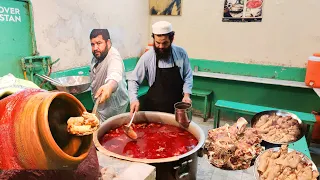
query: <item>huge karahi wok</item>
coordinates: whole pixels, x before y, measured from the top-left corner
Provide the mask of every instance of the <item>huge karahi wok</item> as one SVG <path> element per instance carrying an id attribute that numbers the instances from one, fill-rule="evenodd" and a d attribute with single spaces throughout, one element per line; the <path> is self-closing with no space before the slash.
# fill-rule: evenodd
<path id="1" fill-rule="evenodd" d="M 93 140 L 96 147 L 99 151 L 105 155 L 125 160 L 137 162 L 147 163 L 155 166 L 157 179 L 170 180 L 185 178 L 190 179 L 196 179 L 197 165 L 197 159 L 202 153 L 202 147 L 204 143 L 205 139 L 205 135 L 201 128 L 195 123 L 191 122 L 189 126 L 186 130 L 192 134 L 198 141 L 198 144 L 194 148 L 187 152 L 183 154 L 176 156 L 171 157 L 154 159 L 150 159 L 134 158 L 121 155 L 110 151 L 103 147 L 100 141 L 103 136 L 110 131 L 116 129 L 121 126 L 125 124 L 129 123 L 130 119 L 129 113 L 124 113 L 112 117 L 106 120 L 94 134 Z M 175 119 L 175 115 L 173 114 L 158 112 L 143 111 L 136 113 L 134 123 L 138 124 L 141 123 L 161 123 L 170 125 L 180 127 L 179 123 Z"/>

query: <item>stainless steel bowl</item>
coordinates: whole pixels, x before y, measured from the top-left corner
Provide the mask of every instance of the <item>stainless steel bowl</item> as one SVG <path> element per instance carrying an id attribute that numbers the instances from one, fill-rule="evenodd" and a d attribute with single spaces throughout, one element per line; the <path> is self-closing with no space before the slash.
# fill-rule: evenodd
<path id="1" fill-rule="evenodd" d="M 78 94 L 83 92 L 89 89 L 91 83 L 90 82 L 90 77 L 88 76 L 64 76 L 66 77 L 55 78 L 53 79 L 61 83 L 63 86 L 53 83 L 52 84 L 57 87 L 58 90 L 73 94 Z"/>
<path id="2" fill-rule="evenodd" d="M 175 118 L 178 123 L 185 128 L 189 128 L 188 127 L 192 119 L 192 105 L 189 103 L 182 102 L 178 102 L 174 104 L 175 114 Z"/>
<path id="3" fill-rule="evenodd" d="M 275 115 L 283 117 L 289 116 L 297 120 L 300 126 L 300 135 L 298 136 L 296 141 L 293 141 L 285 143 L 274 142 L 268 141 L 263 138 L 262 137 L 263 141 L 264 141 L 269 143 L 281 145 L 282 144 L 287 144 L 295 142 L 299 140 L 306 134 L 307 130 L 307 125 L 302 122 L 300 118 L 296 115 L 292 113 L 279 110 L 272 110 L 268 111 L 265 111 L 258 113 L 254 115 L 251 121 L 251 127 L 254 127 L 256 123 L 260 118 L 262 116 L 267 114 L 268 115 Z"/>

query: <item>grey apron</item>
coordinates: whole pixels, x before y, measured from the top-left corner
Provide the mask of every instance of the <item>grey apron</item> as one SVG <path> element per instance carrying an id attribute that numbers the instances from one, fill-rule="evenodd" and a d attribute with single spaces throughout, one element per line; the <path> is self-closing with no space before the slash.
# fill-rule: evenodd
<path id="1" fill-rule="evenodd" d="M 126 84 L 125 80 L 122 80 L 122 81 L 118 83 L 118 87 L 116 91 L 112 93 L 112 94 L 109 99 L 106 100 L 103 104 L 99 104 L 97 112 L 101 123 L 111 117 L 122 113 L 126 112 L 128 104 L 129 104 L 128 97 L 128 92 L 124 90 L 126 90 Z M 105 81 L 107 77 L 107 72 L 108 64 L 107 60 L 109 53 L 106 58 L 102 61 L 101 62 L 97 62 L 91 69 L 90 75 L 91 81 L 92 98 L 95 103 L 95 99 L 94 96 L 100 87 L 105 84 Z"/>

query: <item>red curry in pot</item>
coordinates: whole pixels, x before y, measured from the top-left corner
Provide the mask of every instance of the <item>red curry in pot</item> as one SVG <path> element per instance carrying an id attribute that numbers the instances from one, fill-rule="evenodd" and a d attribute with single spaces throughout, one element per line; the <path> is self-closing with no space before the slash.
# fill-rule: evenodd
<path id="1" fill-rule="evenodd" d="M 123 129 L 123 125 L 115 129 L 111 130 L 100 139 L 100 144 L 106 149 L 110 151 L 124 156 L 136 158 L 151 159 L 166 158 L 181 155 L 191 150 L 198 144 L 198 140 L 189 132 L 181 128 L 174 126 L 165 124 L 155 123 L 142 123 L 140 124 L 132 124 L 134 130 L 138 136 L 138 140 L 133 140 L 128 137 L 125 133 Z"/>

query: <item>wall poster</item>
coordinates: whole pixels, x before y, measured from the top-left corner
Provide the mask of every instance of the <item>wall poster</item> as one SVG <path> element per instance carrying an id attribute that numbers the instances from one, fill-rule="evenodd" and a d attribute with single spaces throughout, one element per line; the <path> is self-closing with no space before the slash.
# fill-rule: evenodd
<path id="1" fill-rule="evenodd" d="M 181 15 L 181 8 L 182 0 L 149 0 L 149 4 L 150 14 L 153 15 L 169 15 L 174 16 Z"/>
<path id="2" fill-rule="evenodd" d="M 224 7 L 223 19 L 221 20 L 224 22 L 261 22 L 262 20 L 262 14 L 263 0 L 225 0 Z"/>

